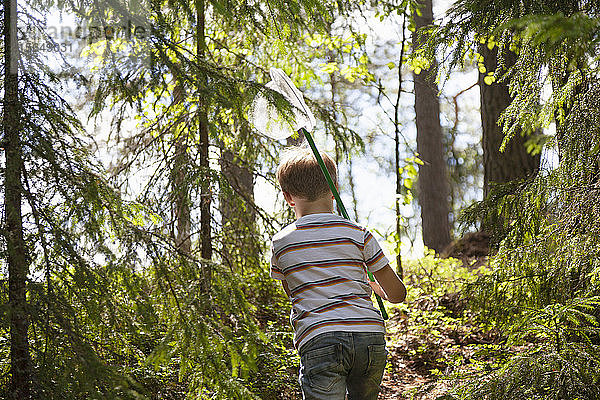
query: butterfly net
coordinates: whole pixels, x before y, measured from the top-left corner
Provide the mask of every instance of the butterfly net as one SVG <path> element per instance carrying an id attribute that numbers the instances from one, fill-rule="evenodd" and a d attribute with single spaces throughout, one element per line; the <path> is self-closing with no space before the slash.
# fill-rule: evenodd
<path id="1" fill-rule="evenodd" d="M 250 108 L 249 116 L 249 120 L 260 133 L 276 140 L 284 139 L 293 135 L 301 128 L 304 128 L 310 132 L 313 128 L 315 124 L 315 119 L 312 113 L 308 108 L 305 102 L 302 94 L 295 86 L 291 80 L 281 69 L 271 67 L 270 72 L 271 81 L 265 85 L 266 87 L 279 93 L 290 103 L 291 109 L 291 115 L 284 115 L 285 111 L 278 110 L 276 106 L 266 97 L 264 92 L 259 93 L 254 99 Z"/>

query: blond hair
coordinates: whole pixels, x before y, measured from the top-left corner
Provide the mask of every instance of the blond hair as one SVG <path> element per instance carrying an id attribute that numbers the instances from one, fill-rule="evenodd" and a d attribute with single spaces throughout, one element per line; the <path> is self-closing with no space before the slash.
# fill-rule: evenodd
<path id="1" fill-rule="evenodd" d="M 308 201 L 314 201 L 331 192 L 326 179 L 314 155 L 308 147 L 295 147 L 285 151 L 278 167 L 276 176 L 283 191 L 302 198 Z M 322 153 L 321 155 L 334 183 L 337 185 L 337 169 L 334 161 L 326 154 Z"/>

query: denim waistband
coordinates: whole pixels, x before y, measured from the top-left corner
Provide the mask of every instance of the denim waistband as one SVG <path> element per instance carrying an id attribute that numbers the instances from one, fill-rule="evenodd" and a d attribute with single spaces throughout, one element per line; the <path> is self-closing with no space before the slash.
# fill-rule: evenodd
<path id="1" fill-rule="evenodd" d="M 319 334 L 311 338 L 298 349 L 298 354 L 301 354 L 302 350 L 310 347 L 313 342 L 320 340 L 327 337 L 336 337 L 340 338 L 359 337 L 363 338 L 376 336 L 384 338 L 383 340 L 385 341 L 385 334 L 380 332 L 364 332 L 342 331 L 332 331 Z"/>

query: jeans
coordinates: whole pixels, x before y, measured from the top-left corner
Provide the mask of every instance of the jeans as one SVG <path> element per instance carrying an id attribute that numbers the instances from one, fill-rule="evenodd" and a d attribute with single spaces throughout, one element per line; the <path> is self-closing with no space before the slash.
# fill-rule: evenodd
<path id="1" fill-rule="evenodd" d="M 323 333 L 309 340 L 300 350 L 301 365 L 299 378 L 304 400 L 344 400 L 346 395 L 348 400 L 376 400 L 380 389 L 380 385 L 386 363 L 387 352 L 383 333 L 351 332 L 340 331 Z"/>

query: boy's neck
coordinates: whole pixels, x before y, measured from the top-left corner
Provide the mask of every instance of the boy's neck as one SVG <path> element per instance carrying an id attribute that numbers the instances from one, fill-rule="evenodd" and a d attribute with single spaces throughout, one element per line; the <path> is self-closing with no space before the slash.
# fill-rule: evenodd
<path id="1" fill-rule="evenodd" d="M 284 191 L 283 194 L 286 201 L 294 210 L 297 219 L 307 215 L 321 213 L 329 213 L 333 214 L 334 207 L 333 202 L 334 198 L 331 192 L 313 201 L 310 201 L 304 198 L 296 196 Z"/>
<path id="2" fill-rule="evenodd" d="M 293 207 L 295 212 L 296 218 L 300 218 L 307 215 L 321 213 L 333 213 L 333 199 L 328 196 L 316 200 L 311 202 L 309 201 L 299 199 L 295 199 L 295 204 Z"/>
<path id="3" fill-rule="evenodd" d="M 324 213 L 329 213 L 333 214 L 333 210 L 330 206 L 329 208 L 325 207 L 314 207 L 300 208 L 297 204 L 295 208 L 294 208 L 296 216 L 297 219 L 307 215 L 313 214 Z"/>

